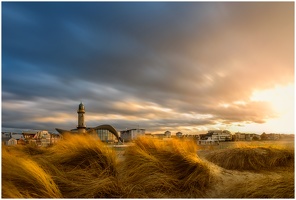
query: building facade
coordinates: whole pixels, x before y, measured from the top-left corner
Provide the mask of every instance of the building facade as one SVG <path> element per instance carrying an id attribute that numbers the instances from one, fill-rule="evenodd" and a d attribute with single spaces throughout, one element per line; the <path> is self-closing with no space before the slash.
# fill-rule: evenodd
<path id="1" fill-rule="evenodd" d="M 215 140 L 221 142 L 227 141 L 231 141 L 232 139 L 232 133 L 231 135 L 230 131 L 226 130 L 216 130 L 212 131 L 209 131 L 210 134 L 212 134 L 212 140 Z"/>
<path id="2" fill-rule="evenodd" d="M 207 134 L 200 134 L 200 140 L 217 141 L 219 142 L 232 141 L 232 133 L 231 135 L 230 131 L 226 130 L 209 130 Z"/>
<path id="3" fill-rule="evenodd" d="M 253 133 L 244 133 L 236 132 L 234 136 L 234 140 L 237 141 L 247 141 L 258 140 L 260 139 L 260 135 Z"/>
<path id="4" fill-rule="evenodd" d="M 24 143 L 24 139 L 22 134 L 11 132 L 2 132 L 2 144 L 7 145 L 11 145 L 22 144 Z"/>
<path id="5" fill-rule="evenodd" d="M 182 136 L 182 132 L 177 132 L 176 135 L 176 137 L 181 138 Z"/>
<path id="6" fill-rule="evenodd" d="M 114 134 L 108 130 L 106 129 L 98 129 L 97 128 L 96 133 L 102 142 L 111 143 L 113 143 L 118 142 L 118 141 Z"/>
<path id="7" fill-rule="evenodd" d="M 171 132 L 169 131 L 165 131 L 164 136 L 166 138 L 171 138 Z"/>
<path id="8" fill-rule="evenodd" d="M 49 131 L 43 130 L 33 130 L 31 131 L 24 131 L 23 134 L 24 140 L 26 144 L 32 144 L 38 146 L 46 147 L 57 142 L 61 137 L 60 134 L 52 133 L 47 132 Z"/>
<path id="9" fill-rule="evenodd" d="M 126 142 L 131 141 L 135 139 L 140 136 L 144 136 L 145 134 L 145 129 L 130 129 L 126 130 L 120 131 L 120 136 L 122 139 L 122 140 Z"/>

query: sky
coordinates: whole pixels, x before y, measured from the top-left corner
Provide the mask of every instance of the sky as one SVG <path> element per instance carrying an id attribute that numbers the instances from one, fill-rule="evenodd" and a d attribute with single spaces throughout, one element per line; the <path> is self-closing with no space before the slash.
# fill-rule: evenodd
<path id="1" fill-rule="evenodd" d="M 77 108 L 82 101 L 86 108 L 85 121 L 88 128 L 109 123 L 119 131 L 132 128 L 145 128 L 146 132 L 159 133 L 169 130 L 173 134 L 180 131 L 186 134 L 204 133 L 214 129 L 259 133 L 294 133 L 294 2 L 227 2 L 62 2 L 2 2 L 2 127 L 44 129 L 52 131 L 56 128 L 71 129 L 77 127 Z"/>

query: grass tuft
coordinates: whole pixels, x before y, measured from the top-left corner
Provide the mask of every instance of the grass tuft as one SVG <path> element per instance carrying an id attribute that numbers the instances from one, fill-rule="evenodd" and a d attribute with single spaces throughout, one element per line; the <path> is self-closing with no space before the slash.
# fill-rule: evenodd
<path id="1" fill-rule="evenodd" d="M 98 137 L 89 135 L 72 135 L 70 136 L 65 136 L 65 140 L 61 141 L 49 149 L 47 156 L 47 160 L 52 163 L 51 168 L 52 173 L 55 175 L 54 179 L 62 192 L 64 197 L 69 198 L 89 198 L 112 197 L 117 197 L 120 190 L 117 183 L 117 166 L 116 155 L 113 149 L 108 147 L 100 141 Z"/>
<path id="2" fill-rule="evenodd" d="M 231 170 L 251 170 L 255 171 L 262 170 L 268 170 L 272 169 L 276 167 L 283 167 L 291 165 L 294 161 L 294 150 L 272 148 L 260 147 L 253 147 L 243 146 L 245 147 L 227 149 L 219 150 L 213 152 L 206 155 L 206 159 L 214 163 L 223 168 Z"/>
<path id="3" fill-rule="evenodd" d="M 206 163 L 199 158 L 196 153 L 197 149 L 195 144 L 190 142 L 184 142 L 177 140 L 164 141 L 146 138 L 142 137 L 137 139 L 134 146 L 131 147 L 126 150 L 122 180 L 124 180 L 127 185 L 133 185 L 130 194 L 132 195 L 127 197 L 145 197 L 152 198 L 161 196 L 174 197 L 181 193 L 185 196 L 190 193 L 195 195 L 195 197 L 203 197 L 202 192 L 208 187 L 211 177 L 210 170 Z M 143 196 L 137 196 L 140 192 Z"/>
<path id="4" fill-rule="evenodd" d="M 265 175 L 250 179 L 247 181 L 240 182 L 225 188 L 226 193 L 222 193 L 221 198 L 294 198 L 294 172 L 286 172 L 279 175 Z"/>
<path id="5" fill-rule="evenodd" d="M 17 198 L 15 197 L 23 198 L 59 198 L 62 196 L 57 186 L 54 182 L 51 176 L 44 170 L 35 162 L 31 159 L 18 157 L 9 153 L 4 147 L 2 150 L 2 198 Z"/>

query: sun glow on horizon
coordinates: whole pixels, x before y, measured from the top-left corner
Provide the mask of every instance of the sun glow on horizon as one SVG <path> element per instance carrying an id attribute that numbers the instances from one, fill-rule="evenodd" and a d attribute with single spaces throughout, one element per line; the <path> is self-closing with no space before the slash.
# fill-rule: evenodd
<path id="1" fill-rule="evenodd" d="M 272 89 L 262 90 L 255 91 L 250 99 L 253 101 L 262 101 L 270 103 L 272 107 L 276 113 L 277 117 L 268 120 L 263 124 L 248 124 L 241 128 L 249 129 L 253 129 L 258 128 L 258 132 L 260 130 L 269 132 L 290 133 L 294 133 L 294 84 L 292 83 L 287 85 L 278 85 Z"/>
<path id="2" fill-rule="evenodd" d="M 251 98 L 252 101 L 266 101 L 270 103 L 272 105 L 276 112 L 280 113 L 278 114 L 283 114 L 292 110 L 293 110 L 294 106 L 294 84 L 289 84 L 285 86 L 280 86 L 278 85 L 274 88 L 265 90 L 257 91 L 254 92 Z"/>

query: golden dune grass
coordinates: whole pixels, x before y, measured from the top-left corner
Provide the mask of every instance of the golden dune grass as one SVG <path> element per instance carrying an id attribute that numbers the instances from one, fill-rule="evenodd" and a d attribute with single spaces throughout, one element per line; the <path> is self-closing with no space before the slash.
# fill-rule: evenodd
<path id="1" fill-rule="evenodd" d="M 18 157 L 10 153 L 4 148 L 2 148 L 2 197 L 5 198 L 58 198 L 62 197 L 62 196 L 57 186 L 54 182 L 51 176 L 45 171 L 35 162 L 31 159 L 27 158 Z"/>
<path id="2" fill-rule="evenodd" d="M 203 192 L 208 186 L 210 182 L 211 176 L 210 170 L 206 163 L 199 158 L 196 153 L 196 145 L 194 145 L 190 142 L 183 142 L 179 140 L 162 141 L 143 137 L 137 139 L 134 146 L 131 147 L 126 150 L 125 160 L 123 164 L 122 177 L 124 184 L 129 186 L 127 197 L 146 197 L 150 198 L 159 197 L 175 197 L 182 192 L 182 196 L 193 195 L 195 197 L 203 197 Z"/>
<path id="3" fill-rule="evenodd" d="M 225 149 L 221 150 L 217 150 L 207 155 L 206 154 L 206 159 L 214 163 L 223 168 L 233 170 L 256 170 L 254 171 L 263 170 L 269 170 L 273 168 L 291 165 L 291 163 L 294 163 L 294 150 L 285 149 L 260 147 L 256 147 L 244 146 L 244 147 Z"/>
<path id="4" fill-rule="evenodd" d="M 32 156 L 36 155 L 40 155 L 45 153 L 47 148 L 41 147 L 42 148 L 37 148 L 36 145 L 30 144 L 26 144 L 28 145 L 23 145 L 19 146 L 20 150 L 27 154 L 28 155 L 32 155 Z"/>
<path id="5" fill-rule="evenodd" d="M 266 175 L 266 174 L 259 176 L 254 176 L 243 181 L 234 184 L 230 184 L 223 189 L 228 192 L 222 192 L 220 198 L 294 198 L 294 171 L 290 172 L 285 172 L 280 174 L 276 174 Z"/>
<path id="6" fill-rule="evenodd" d="M 242 148 L 246 147 L 251 148 L 257 148 L 261 147 L 266 148 L 279 149 L 294 150 L 294 143 L 288 142 L 289 143 L 282 141 L 251 141 L 247 142 L 239 141 L 234 143 L 233 147 L 238 148 Z"/>
<path id="7" fill-rule="evenodd" d="M 51 172 L 55 175 L 54 178 L 62 193 L 64 198 L 89 198 L 112 197 L 118 196 L 120 190 L 117 183 L 117 166 L 116 155 L 113 149 L 108 147 L 100 141 L 98 137 L 87 135 L 73 135 L 71 136 L 64 136 L 65 140 L 61 141 L 57 144 L 51 147 L 41 162 L 45 162 L 45 160 L 51 163 Z"/>
<path id="8" fill-rule="evenodd" d="M 41 148 L 30 146 L 2 147 L 2 198 L 9 198 L 204 198 L 294 198 L 294 151 L 290 149 L 258 146 L 245 146 L 241 145 L 231 149 L 213 150 L 205 157 L 211 161 L 204 160 L 197 155 L 197 145 L 192 141 L 185 141 L 174 139 L 165 141 L 147 138 L 138 138 L 132 146 L 126 148 L 123 159 L 119 162 L 115 151 L 101 142 L 97 137 L 88 135 L 65 135 L 63 140 L 49 148 Z M 241 172 L 244 170 L 252 170 L 247 172 Z M 224 167 L 225 169 L 218 167 L 217 165 Z M 229 168 L 237 171 L 227 170 Z"/>
<path id="9" fill-rule="evenodd" d="M 94 165 L 100 171 L 104 170 L 106 173 L 114 175 L 116 174 L 115 163 L 116 165 L 116 155 L 114 149 L 108 148 L 105 144 L 100 141 L 98 137 L 90 135 L 80 135 L 76 134 L 78 135 L 64 136 L 65 140 L 63 140 L 58 143 L 51 148 L 49 150 L 47 154 L 49 160 L 57 165 L 62 168 L 66 167 L 68 170 L 72 168 L 88 168 Z"/>
<path id="10" fill-rule="evenodd" d="M 64 140 L 49 148 L 40 148 L 32 146 L 23 146 L 9 147 L 2 155 L 3 182 L 2 187 L 3 197 L 26 198 L 52 198 L 56 197 L 71 198 L 82 198 L 119 197 L 121 192 L 117 182 L 117 163 L 115 151 L 108 147 L 100 141 L 97 137 L 88 135 L 66 135 Z M 56 196 L 50 190 L 49 186 L 53 186 L 57 189 Z M 37 178 L 39 182 L 33 182 Z M 45 189 L 39 186 L 43 185 Z M 12 183 L 10 179 L 14 180 Z M 35 189 L 37 192 L 35 195 Z"/>

